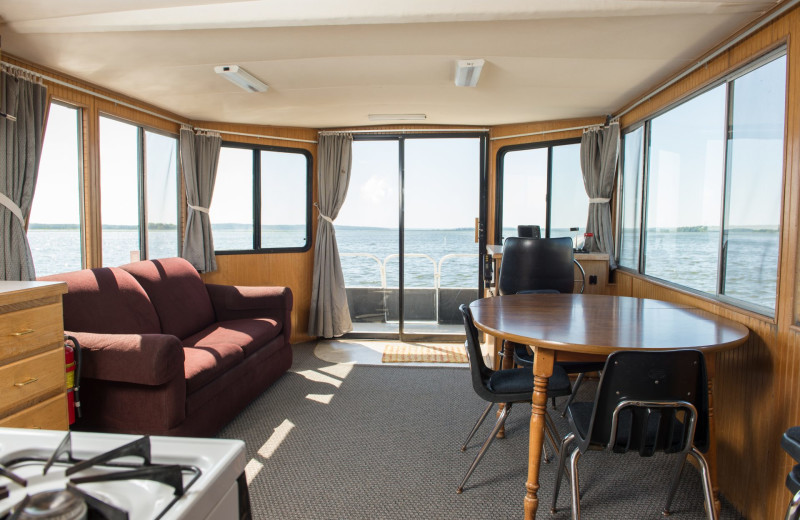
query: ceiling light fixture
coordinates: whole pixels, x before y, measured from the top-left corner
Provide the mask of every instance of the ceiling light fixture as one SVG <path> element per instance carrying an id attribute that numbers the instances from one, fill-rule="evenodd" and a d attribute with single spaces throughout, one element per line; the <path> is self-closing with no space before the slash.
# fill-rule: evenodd
<path id="1" fill-rule="evenodd" d="M 369 114 L 368 116 L 369 120 L 377 121 L 382 120 L 424 120 L 427 118 L 426 114 Z"/>
<path id="2" fill-rule="evenodd" d="M 457 60 L 456 62 L 455 85 L 461 87 L 476 87 L 485 61 L 484 59 L 475 59 L 473 60 Z"/>
<path id="3" fill-rule="evenodd" d="M 268 85 L 259 80 L 237 65 L 223 65 L 214 67 L 215 72 L 221 75 L 241 88 L 249 92 L 264 92 L 268 89 Z"/>

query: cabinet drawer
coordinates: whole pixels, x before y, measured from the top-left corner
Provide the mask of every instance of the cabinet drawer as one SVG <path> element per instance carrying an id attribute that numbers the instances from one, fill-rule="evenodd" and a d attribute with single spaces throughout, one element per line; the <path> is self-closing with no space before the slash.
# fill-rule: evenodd
<path id="1" fill-rule="evenodd" d="M 20 412 L 0 420 L 0 427 L 17 428 L 28 428 L 58 430 L 68 430 L 67 403 L 66 396 L 61 394 L 30 407 Z"/>
<path id="2" fill-rule="evenodd" d="M 65 393 L 65 369 L 64 354 L 62 349 L 56 349 L 49 352 L 37 355 L 0 367 L 0 413 L 16 409 L 42 397 L 46 397 L 55 393 Z"/>
<path id="3" fill-rule="evenodd" d="M 0 315 L 0 363 L 23 357 L 29 353 L 42 349 L 46 346 L 63 343 L 63 325 L 62 308 L 60 304 L 50 304 Z"/>

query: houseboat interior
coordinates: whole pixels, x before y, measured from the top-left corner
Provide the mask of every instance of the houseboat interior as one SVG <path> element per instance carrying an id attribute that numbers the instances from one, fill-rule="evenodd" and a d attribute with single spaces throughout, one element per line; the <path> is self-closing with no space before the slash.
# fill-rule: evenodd
<path id="1" fill-rule="evenodd" d="M 274 0 L 0 0 L 0 519 L 15 518 L 49 491 L 102 519 L 342 518 L 641 518 L 670 513 L 677 518 L 785 518 L 800 484 L 800 386 L 800 160 L 800 0 L 536 0 L 279 2 Z M 603 398 L 617 384 L 632 389 L 602 432 Z M 495 409 L 494 430 L 485 425 L 458 451 L 466 433 Z M 550 245 L 562 252 L 534 266 L 532 250 Z M 135 472 L 131 490 L 117 480 L 119 469 Z M 558 267 L 567 274 L 566 290 L 552 285 Z M 659 393 L 636 393 L 635 388 L 660 384 Z"/>

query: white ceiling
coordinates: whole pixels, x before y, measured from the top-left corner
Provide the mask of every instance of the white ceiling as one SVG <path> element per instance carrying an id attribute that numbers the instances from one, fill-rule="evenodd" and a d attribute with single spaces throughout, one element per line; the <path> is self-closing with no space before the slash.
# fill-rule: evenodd
<path id="1" fill-rule="evenodd" d="M 778 3 L 774 0 L 406 0 L 390 2 L 374 0 L 0 0 L 2 51 L 124 94 L 192 119 L 318 128 L 367 125 L 369 113 L 425 113 L 432 124 L 489 125 L 607 115 L 694 61 L 713 46 Z M 266 93 L 246 93 L 213 72 L 214 65 L 238 64 L 270 86 Z M 453 80 L 456 59 L 484 58 L 486 62 L 477 88 L 455 88 Z"/>

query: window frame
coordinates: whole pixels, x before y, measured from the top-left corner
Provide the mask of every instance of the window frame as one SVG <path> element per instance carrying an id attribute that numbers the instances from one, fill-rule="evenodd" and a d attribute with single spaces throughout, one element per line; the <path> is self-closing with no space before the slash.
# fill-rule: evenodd
<path id="1" fill-rule="evenodd" d="M 116 115 L 101 111 L 98 115 L 97 138 L 99 159 L 100 147 L 99 142 L 102 137 L 100 130 L 100 118 L 105 118 L 134 126 L 137 130 L 137 167 L 138 227 L 140 254 L 140 260 L 150 259 L 147 233 L 148 217 L 147 208 L 146 149 L 146 131 L 175 139 L 176 143 L 176 166 L 175 171 L 177 187 L 177 195 L 176 206 L 177 218 L 176 222 L 177 246 L 176 256 L 180 257 L 182 253 L 183 241 L 182 216 L 183 196 L 181 168 L 179 156 L 180 152 L 180 142 L 179 135 L 160 129 L 152 127 L 120 117 Z M 102 258 L 102 187 L 98 192 L 100 205 L 98 214 L 100 219 L 100 253 Z M 100 181 L 102 184 L 102 172 L 100 172 Z M 106 266 L 104 260 L 101 265 Z"/>
<path id="2" fill-rule="evenodd" d="M 497 151 L 496 166 L 495 212 L 494 243 L 498 244 L 502 243 L 503 215 L 504 158 L 509 152 L 547 148 L 547 175 L 546 212 L 545 225 L 542 236 L 546 238 L 550 238 L 551 226 L 553 161 L 553 147 L 559 146 L 581 144 L 581 137 L 548 141 L 508 145 L 501 148 Z"/>
<path id="3" fill-rule="evenodd" d="M 733 115 L 731 94 L 733 81 L 781 57 L 786 57 L 785 81 L 787 85 L 784 102 L 784 125 L 782 159 L 781 190 L 780 199 L 782 203 L 780 214 L 779 231 L 784 232 L 784 212 L 783 203 L 785 199 L 787 159 L 788 89 L 789 74 L 788 47 L 784 43 L 757 56 L 745 64 L 729 72 L 690 94 L 680 98 L 624 129 L 621 143 L 628 134 L 643 126 L 643 141 L 641 193 L 637 196 L 641 207 L 638 265 L 636 269 L 627 266 L 617 265 L 624 272 L 632 272 L 670 287 L 729 305 L 773 319 L 777 318 L 780 286 L 776 285 L 775 304 L 773 308 L 767 307 L 720 293 L 721 289 L 724 284 L 723 253 L 723 244 L 726 225 L 725 215 L 727 211 L 726 194 L 730 181 L 729 160 L 729 141 Z M 725 85 L 725 118 L 721 126 L 725 127 L 722 136 L 722 166 L 723 170 L 720 215 L 720 237 L 717 255 L 717 276 L 715 282 L 715 293 L 706 292 L 646 273 L 647 214 L 650 170 L 651 122 L 658 117 L 714 89 Z M 621 241 L 622 215 L 623 209 L 624 147 L 620 148 L 620 166 L 617 178 L 617 195 L 615 251 L 615 259 L 619 260 L 622 247 Z M 778 241 L 778 263 L 776 267 L 778 282 L 780 281 L 782 240 Z"/>
<path id="4" fill-rule="evenodd" d="M 302 148 L 285 147 L 270 145 L 263 145 L 231 141 L 222 141 L 221 148 L 233 148 L 251 150 L 253 155 L 252 168 L 252 195 L 253 206 L 252 223 L 253 249 L 217 250 L 213 251 L 215 255 L 268 254 L 305 252 L 311 249 L 312 244 L 313 204 L 313 156 L 309 150 Z M 283 153 L 293 153 L 303 155 L 306 159 L 306 245 L 299 247 L 275 247 L 261 248 L 261 151 L 269 151 Z M 213 194 L 211 203 L 213 206 Z"/>

